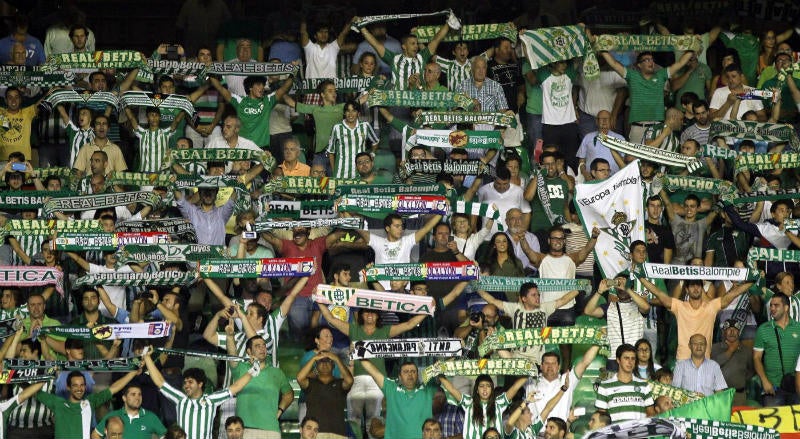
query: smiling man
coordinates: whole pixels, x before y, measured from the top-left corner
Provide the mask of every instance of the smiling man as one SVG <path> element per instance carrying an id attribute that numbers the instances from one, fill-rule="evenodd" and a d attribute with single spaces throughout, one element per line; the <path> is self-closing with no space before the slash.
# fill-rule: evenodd
<path id="1" fill-rule="evenodd" d="M 125 439 L 151 439 L 153 434 L 159 437 L 163 436 L 167 430 L 159 418 L 153 413 L 142 408 L 142 389 L 137 385 L 133 384 L 126 387 L 122 395 L 123 406 L 121 409 L 108 413 L 97 425 L 92 433 L 92 439 L 98 439 L 107 437 L 106 432 L 106 425 L 112 418 L 116 418 L 120 420 L 124 426 L 125 435 Z"/>

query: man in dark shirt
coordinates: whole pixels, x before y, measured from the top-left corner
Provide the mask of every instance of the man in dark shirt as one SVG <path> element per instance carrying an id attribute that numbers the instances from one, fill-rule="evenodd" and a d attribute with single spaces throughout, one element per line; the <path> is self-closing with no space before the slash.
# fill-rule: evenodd
<path id="1" fill-rule="evenodd" d="M 648 261 L 654 263 L 663 263 L 670 264 L 675 246 L 674 236 L 670 228 L 660 223 L 663 210 L 663 203 L 658 194 L 647 198 L 647 211 L 648 217 L 645 226 L 648 257 Z"/>
<path id="2" fill-rule="evenodd" d="M 488 77 L 501 85 L 507 102 L 510 109 L 517 113 L 525 101 L 525 90 L 520 67 L 514 59 L 513 46 L 511 41 L 506 38 L 499 38 L 495 43 L 493 57 L 488 63 Z"/>

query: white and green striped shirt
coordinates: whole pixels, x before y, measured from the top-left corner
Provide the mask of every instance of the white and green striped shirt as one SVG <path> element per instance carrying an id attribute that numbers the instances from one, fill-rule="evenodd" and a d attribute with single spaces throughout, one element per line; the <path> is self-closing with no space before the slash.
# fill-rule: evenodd
<path id="1" fill-rule="evenodd" d="M 7 438 L 6 425 L 5 419 L 7 411 L 13 410 L 18 404 L 18 396 L 14 396 L 4 401 L 0 402 L 0 416 L 3 421 L 4 422 L 0 422 L 0 439 L 4 439 Z"/>
<path id="2" fill-rule="evenodd" d="M 495 398 L 496 409 L 494 422 L 479 425 L 474 422 L 472 412 L 473 400 L 470 395 L 462 395 L 461 401 L 455 401 L 448 392 L 447 397 L 449 403 L 462 407 L 464 411 L 464 422 L 462 435 L 463 439 L 480 439 L 487 428 L 493 427 L 502 433 L 503 429 L 503 415 L 506 409 L 510 406 L 511 402 L 507 397 L 505 391 Z M 480 402 L 483 408 L 484 420 L 486 416 L 487 403 Z"/>
<path id="3" fill-rule="evenodd" d="M 471 63 L 467 60 L 463 65 L 454 60 L 447 59 L 437 56 L 436 58 L 436 62 L 441 68 L 446 75 L 447 79 L 447 88 L 454 92 L 462 82 L 471 78 Z"/>
<path id="4" fill-rule="evenodd" d="M 169 385 L 168 383 L 164 383 L 160 390 L 163 395 L 169 400 L 176 404 L 177 414 L 177 423 L 187 434 L 187 439 L 207 439 L 212 437 L 213 426 L 213 422 L 217 407 L 232 396 L 230 392 L 227 388 L 210 394 L 205 394 L 196 399 L 190 399 L 182 392 Z"/>
<path id="5" fill-rule="evenodd" d="M 172 128 L 160 128 L 153 130 L 137 126 L 134 134 L 140 139 L 139 146 L 139 172 L 158 172 L 161 170 L 166 154 L 168 150 L 171 137 L 176 133 Z"/>
<path id="6" fill-rule="evenodd" d="M 365 143 L 368 143 L 369 147 L 378 143 L 378 139 L 372 127 L 367 122 L 357 122 L 355 127 L 351 128 L 343 121 L 333 126 L 326 153 L 335 155 L 334 170 L 334 178 L 357 178 L 358 174 L 355 163 L 355 158 L 358 153 L 365 150 Z"/>
<path id="7" fill-rule="evenodd" d="M 15 237 L 19 243 L 21 248 L 28 257 L 33 257 L 36 253 L 40 251 L 41 245 L 45 237 L 33 235 L 20 235 Z M 16 252 L 12 252 L 12 265 L 26 265 Z"/>
<path id="8" fill-rule="evenodd" d="M 634 376 L 633 375 L 631 383 L 621 383 L 616 376 L 600 383 L 597 392 L 597 398 L 595 404 L 596 409 L 607 410 L 613 423 L 624 421 L 641 419 L 646 417 L 646 407 L 652 406 L 654 403 L 652 396 L 652 388 L 647 381 Z"/>
<path id="9" fill-rule="evenodd" d="M 9 426 L 16 428 L 38 428 L 53 425 L 52 416 L 52 412 L 36 398 L 30 398 L 12 409 L 8 414 L 7 420 Z M 52 392 L 52 380 L 44 385 L 41 391 L 48 393 Z M 14 395 L 17 396 L 25 389 L 19 385 L 14 387 Z"/>
<path id="10" fill-rule="evenodd" d="M 80 148 L 84 145 L 93 141 L 95 136 L 93 128 L 83 130 L 70 120 L 66 127 L 65 127 L 69 144 L 70 145 L 68 163 L 69 167 L 72 168 Z"/>
<path id="11" fill-rule="evenodd" d="M 424 70 L 424 66 L 430 58 L 432 56 L 426 47 L 417 53 L 414 57 L 407 57 L 402 54 L 396 54 L 389 50 L 385 50 L 383 61 L 390 65 L 392 70 L 392 80 L 394 89 L 404 90 L 408 88 L 408 77 L 413 74 L 418 74 L 422 77 Z"/>

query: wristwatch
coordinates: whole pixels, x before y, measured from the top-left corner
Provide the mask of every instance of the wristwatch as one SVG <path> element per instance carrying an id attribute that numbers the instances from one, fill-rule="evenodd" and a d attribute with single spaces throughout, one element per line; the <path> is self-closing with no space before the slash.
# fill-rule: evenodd
<path id="1" fill-rule="evenodd" d="M 568 391 L 568 387 L 566 385 L 562 385 L 560 388 L 561 391 L 566 393 Z"/>

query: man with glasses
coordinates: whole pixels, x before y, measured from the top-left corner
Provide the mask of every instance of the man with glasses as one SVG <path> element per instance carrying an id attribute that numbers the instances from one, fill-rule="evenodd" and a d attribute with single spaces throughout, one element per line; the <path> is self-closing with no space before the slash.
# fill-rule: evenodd
<path id="1" fill-rule="evenodd" d="M 640 52 L 635 63 L 638 69 L 629 69 L 619 62 L 607 51 L 602 51 L 601 54 L 611 68 L 624 78 L 628 84 L 631 105 L 628 120 L 631 126 L 628 135 L 628 139 L 633 142 L 642 143 L 645 131 L 649 127 L 661 122 L 665 119 L 664 105 L 653 105 L 654 102 L 662 102 L 664 89 L 666 81 L 680 70 L 694 56 L 694 52 L 690 51 L 685 52 L 675 63 L 664 69 L 656 70 L 656 66 L 652 52 L 646 51 Z"/>
<path id="2" fill-rule="evenodd" d="M 591 181 L 595 182 L 604 180 L 608 178 L 611 174 L 611 170 L 609 162 L 605 159 L 601 158 L 597 158 L 591 162 L 590 169 Z"/>

